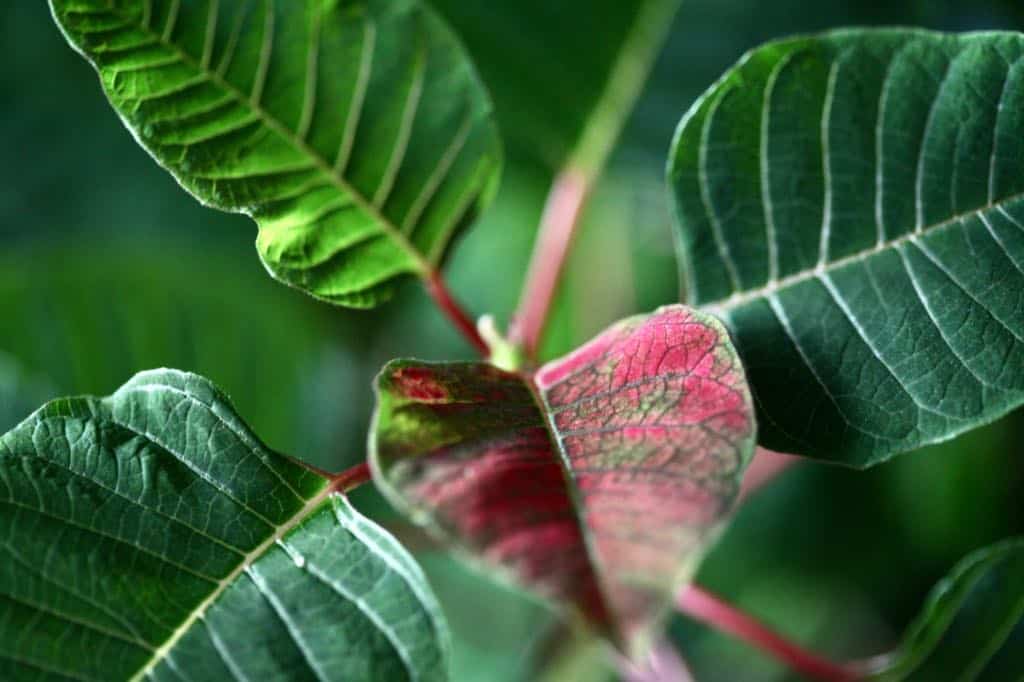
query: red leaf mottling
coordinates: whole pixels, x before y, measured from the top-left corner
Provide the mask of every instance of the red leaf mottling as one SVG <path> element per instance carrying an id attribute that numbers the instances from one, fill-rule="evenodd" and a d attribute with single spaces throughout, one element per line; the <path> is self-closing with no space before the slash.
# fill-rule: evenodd
<path id="1" fill-rule="evenodd" d="M 686 560 L 694 558 L 708 530 L 724 517 L 735 496 L 741 474 L 753 445 L 753 417 L 743 373 L 721 327 L 677 305 L 650 316 L 620 323 L 570 355 L 542 368 L 535 377 L 577 494 L 587 536 L 607 606 L 625 642 L 639 639 L 672 599 Z"/>
<path id="2" fill-rule="evenodd" d="M 644 641 L 693 567 L 712 530 L 727 515 L 753 447 L 754 427 L 751 403 L 741 367 L 720 323 L 680 306 L 670 306 L 648 317 L 623 321 L 573 353 L 540 369 L 532 381 L 481 363 L 442 365 L 400 361 L 389 364 L 378 379 L 379 405 L 370 455 L 377 479 L 392 499 L 488 564 L 506 570 L 528 586 L 578 607 L 591 621 L 629 649 Z"/>

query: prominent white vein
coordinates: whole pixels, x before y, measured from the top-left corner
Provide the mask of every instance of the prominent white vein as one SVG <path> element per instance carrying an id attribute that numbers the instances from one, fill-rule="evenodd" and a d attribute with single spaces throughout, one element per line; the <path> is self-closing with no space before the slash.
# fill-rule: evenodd
<path id="1" fill-rule="evenodd" d="M 292 517 L 284 524 L 278 527 L 275 532 L 244 557 L 232 571 L 223 579 L 217 582 L 215 589 L 191 611 L 189 615 L 164 643 L 160 646 L 132 678 L 132 682 L 137 682 L 150 673 L 160 662 L 178 643 L 195 623 L 248 566 L 308 516 L 330 493 L 330 487 L 325 485 L 324 489 L 309 501 Z"/>
<path id="2" fill-rule="evenodd" d="M 728 242 L 724 239 L 724 232 L 710 193 L 710 184 L 707 173 L 708 143 L 712 121 L 727 92 L 723 93 L 710 104 L 702 125 L 700 142 L 698 150 L 698 178 L 701 197 L 721 259 L 726 269 L 734 292 L 740 292 L 743 288 L 740 279 L 737 266 L 732 256 Z"/>
<path id="3" fill-rule="evenodd" d="M 821 130 L 822 159 L 824 179 L 824 193 L 822 225 L 819 246 L 819 266 L 824 266 L 828 260 L 833 204 L 833 187 L 830 151 L 830 131 L 831 115 L 835 92 L 841 61 L 837 58 L 833 63 L 829 71 L 824 104 L 822 112 Z"/>
<path id="4" fill-rule="evenodd" d="M 795 53 L 791 53 L 784 58 L 779 60 L 770 73 L 765 86 L 762 103 L 759 152 L 760 178 L 765 225 L 765 236 L 768 253 L 768 280 L 773 281 L 778 278 L 779 262 L 778 244 L 771 187 L 769 143 L 770 139 L 771 111 L 771 97 L 778 79 L 782 71 L 791 61 Z"/>
<path id="5" fill-rule="evenodd" d="M 924 203 L 923 199 L 924 183 L 924 173 L 928 143 L 934 123 L 940 109 L 938 105 L 942 98 L 945 88 L 949 82 L 953 64 L 957 60 L 954 58 L 949 61 L 936 93 L 931 103 L 922 135 L 917 164 L 915 179 L 915 201 L 916 219 L 915 228 L 918 233 L 924 229 Z"/>
<path id="6" fill-rule="evenodd" d="M 812 278 L 823 272 L 833 271 L 854 263 L 861 262 L 889 248 L 896 247 L 929 232 L 944 228 L 988 210 L 1002 210 L 1001 205 L 986 206 L 953 216 L 946 220 L 926 227 L 922 232 L 905 234 L 881 244 L 833 261 L 824 268 L 817 267 L 800 271 L 775 281 L 770 281 L 763 286 L 734 294 L 726 298 L 704 304 L 702 308 L 714 314 L 720 316 L 729 310 L 763 297 L 770 296 L 779 291 Z M 1024 199 L 1024 191 L 1001 200 L 1000 204 L 1004 205 Z"/>

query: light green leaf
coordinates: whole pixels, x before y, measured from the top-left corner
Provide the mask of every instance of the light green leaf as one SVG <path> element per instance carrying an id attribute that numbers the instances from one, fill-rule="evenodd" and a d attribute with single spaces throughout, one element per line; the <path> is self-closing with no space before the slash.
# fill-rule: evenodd
<path id="1" fill-rule="evenodd" d="M 1024 540 L 1014 539 L 976 551 L 963 560 L 931 593 L 920 616 L 910 627 L 900 647 L 892 654 L 881 659 L 867 679 L 888 682 L 903 680 L 949 680 L 1001 682 L 1018 679 L 1024 674 Z"/>
<path id="2" fill-rule="evenodd" d="M 501 149 L 485 92 L 462 48 L 441 20 L 416 0 L 50 0 L 53 13 L 69 42 L 97 68 L 106 94 L 138 141 L 193 195 L 208 206 L 252 216 L 260 227 L 257 247 L 272 276 L 324 300 L 352 307 L 371 307 L 390 297 L 396 281 L 406 275 L 427 276 L 438 267 L 454 234 L 476 214 L 496 187 Z"/>
<path id="3" fill-rule="evenodd" d="M 734 334 L 758 404 L 762 445 L 865 467 L 924 444 L 940 441 L 992 420 L 1024 402 L 1024 37 L 1010 33 L 981 33 L 958 36 L 908 30 L 852 30 L 771 43 L 748 54 L 693 106 L 680 125 L 668 169 L 681 223 L 680 243 L 689 301 L 724 318 Z"/>
<path id="4" fill-rule="evenodd" d="M 53 679 L 252 680 L 445 680 L 448 633 L 421 571 L 393 539 L 354 510 L 342 495 L 332 494 L 325 479 L 263 446 L 234 412 L 224 396 L 204 378 L 169 370 L 141 373 L 107 399 L 78 398 L 55 401 L 0 438 L 0 521 L 5 539 L 0 584 L 0 677 L 6 680 Z"/>

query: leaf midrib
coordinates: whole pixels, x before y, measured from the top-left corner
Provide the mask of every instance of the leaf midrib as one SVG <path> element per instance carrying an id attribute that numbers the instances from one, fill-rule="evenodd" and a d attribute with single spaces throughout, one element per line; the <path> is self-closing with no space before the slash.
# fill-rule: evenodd
<path id="1" fill-rule="evenodd" d="M 877 254 L 924 237 L 931 233 L 1012 203 L 1024 198 L 1024 192 L 1019 192 L 989 204 L 960 213 L 942 221 L 912 231 L 858 252 L 827 263 L 797 272 L 776 280 L 771 280 L 762 286 L 733 294 L 727 297 L 705 302 L 692 301 L 693 304 L 708 312 L 719 316 L 729 313 L 736 308 L 759 299 L 771 296 L 798 284 L 832 272 L 848 265 L 865 260 Z"/>
<path id="2" fill-rule="evenodd" d="M 173 649 L 211 605 L 238 579 L 240 575 L 266 552 L 305 519 L 332 494 L 333 488 L 325 480 L 323 489 L 316 495 L 308 500 L 301 509 L 280 526 L 258 546 L 243 557 L 236 567 L 224 578 L 218 582 L 217 587 L 193 609 L 179 627 L 158 647 L 154 651 L 150 659 L 130 678 L 132 682 L 141 682 Z"/>
<path id="3" fill-rule="evenodd" d="M 566 452 L 563 448 L 560 432 L 554 420 L 555 413 L 549 406 L 544 392 L 537 383 L 533 374 L 520 373 L 520 378 L 527 387 L 534 402 L 541 415 L 551 448 L 557 455 L 557 460 L 564 479 L 566 491 L 572 503 L 574 520 L 579 528 L 588 560 L 587 564 L 596 583 L 601 600 L 601 605 L 607 617 L 614 620 L 613 612 L 606 592 L 607 578 L 604 574 L 603 567 L 599 561 L 591 531 L 585 520 L 585 508 L 576 481 L 574 470 Z"/>
<path id="4" fill-rule="evenodd" d="M 248 108 L 257 116 L 258 120 L 284 139 L 297 150 L 311 159 L 319 171 L 324 174 L 337 189 L 352 197 L 355 203 L 378 223 L 385 234 L 417 264 L 419 277 L 426 278 L 434 271 L 433 266 L 409 241 L 399 228 L 354 186 L 336 173 L 334 167 L 304 141 L 297 138 L 296 134 L 248 96 L 222 77 L 217 71 L 205 66 L 163 34 L 158 32 L 146 21 L 135 22 L 133 17 L 113 8 L 110 12 L 129 23 L 134 23 L 140 30 L 154 38 L 157 43 L 171 51 L 185 63 L 223 89 L 241 105 Z M 367 14 L 365 21 L 376 30 L 375 20 Z M 159 165 L 166 168 L 162 162 L 154 157 Z M 252 217 L 247 211 L 239 211 Z"/>

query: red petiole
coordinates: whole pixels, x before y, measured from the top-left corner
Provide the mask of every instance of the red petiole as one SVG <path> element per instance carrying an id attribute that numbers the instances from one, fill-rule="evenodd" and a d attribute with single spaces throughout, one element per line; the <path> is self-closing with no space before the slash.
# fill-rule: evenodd
<path id="1" fill-rule="evenodd" d="M 718 630 L 732 635 L 769 655 L 811 679 L 829 682 L 847 682 L 859 678 L 853 669 L 827 660 L 803 649 L 782 637 L 751 616 L 728 604 L 715 595 L 695 585 L 689 585 L 676 597 L 679 611 Z M 336 492 L 347 493 L 370 481 L 372 477 L 368 464 L 364 462 L 330 477 L 330 486 Z"/>
<path id="2" fill-rule="evenodd" d="M 473 319 L 469 315 L 454 298 L 446 286 L 440 273 L 436 271 L 429 275 L 424 281 L 427 292 L 438 308 L 449 320 L 460 334 L 477 350 L 482 357 L 487 358 L 490 353 L 489 347 L 478 331 Z"/>
<path id="3" fill-rule="evenodd" d="M 677 596 L 677 608 L 683 613 L 718 630 L 732 635 L 767 654 L 810 679 L 828 682 L 849 682 L 859 677 L 852 669 L 830 661 L 804 650 L 771 630 L 759 621 L 723 601 L 715 595 L 695 585 L 689 585 Z"/>

